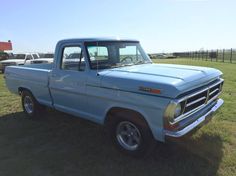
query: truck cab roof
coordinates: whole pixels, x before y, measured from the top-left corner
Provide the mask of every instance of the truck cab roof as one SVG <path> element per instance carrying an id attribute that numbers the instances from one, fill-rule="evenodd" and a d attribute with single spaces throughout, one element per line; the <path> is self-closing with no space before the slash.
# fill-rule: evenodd
<path id="1" fill-rule="evenodd" d="M 58 43 L 62 43 L 66 42 L 68 43 L 73 42 L 71 43 L 75 42 L 79 42 L 81 43 L 88 42 L 98 42 L 113 41 L 124 41 L 135 42 L 139 42 L 138 40 L 125 38 L 113 37 L 101 37 L 97 38 L 78 38 L 64 39 L 59 41 Z"/>

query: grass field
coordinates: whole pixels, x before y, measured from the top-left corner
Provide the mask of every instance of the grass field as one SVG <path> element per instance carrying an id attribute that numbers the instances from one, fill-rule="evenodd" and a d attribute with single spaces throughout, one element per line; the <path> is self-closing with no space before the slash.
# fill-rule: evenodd
<path id="1" fill-rule="evenodd" d="M 112 146 L 103 128 L 97 125 L 53 110 L 49 110 L 44 116 L 33 120 L 28 118 L 23 114 L 19 97 L 8 92 L 5 86 L 4 80 L 1 74 L 0 76 L 0 176 L 36 176 L 87 175 L 105 175 L 114 176 L 126 175 L 141 176 L 146 175 L 150 176 L 155 175 L 173 175 L 182 176 L 186 175 L 209 176 L 217 175 L 232 176 L 236 176 L 236 65 L 232 64 L 201 61 L 182 59 L 174 59 L 170 60 L 155 60 L 155 62 L 207 66 L 220 69 L 224 74 L 225 81 L 223 94 L 221 96 L 226 102 L 214 117 L 212 121 L 196 132 L 193 136 L 184 138 L 173 143 L 163 144 L 159 144 L 156 149 L 150 157 L 143 159 L 135 159 L 121 154 Z"/>

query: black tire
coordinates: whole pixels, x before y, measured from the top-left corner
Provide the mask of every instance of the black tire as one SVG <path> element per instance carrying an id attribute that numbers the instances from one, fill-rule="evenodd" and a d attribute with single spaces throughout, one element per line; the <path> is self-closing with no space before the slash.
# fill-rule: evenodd
<path id="1" fill-rule="evenodd" d="M 112 141 L 119 150 L 126 154 L 130 155 L 134 157 L 143 157 L 147 156 L 152 152 L 156 145 L 156 141 L 154 139 L 150 129 L 144 118 L 137 113 L 123 112 L 122 113 L 116 114 L 114 118 L 114 115 L 108 123 L 108 126 L 111 138 Z M 133 124 L 133 127 L 138 129 L 140 135 L 140 139 L 141 139 L 139 144 L 131 150 L 126 147 L 127 146 L 122 145 L 121 139 L 120 141 L 121 136 L 117 135 L 119 134 L 119 130 L 121 125 L 125 124 L 125 123 L 129 124 L 132 126 Z"/>
<path id="2" fill-rule="evenodd" d="M 21 96 L 22 106 L 24 111 L 27 116 L 32 118 L 37 116 L 40 115 L 43 110 L 44 109 L 42 105 L 39 104 L 30 91 L 26 90 L 23 90 L 21 94 Z"/>

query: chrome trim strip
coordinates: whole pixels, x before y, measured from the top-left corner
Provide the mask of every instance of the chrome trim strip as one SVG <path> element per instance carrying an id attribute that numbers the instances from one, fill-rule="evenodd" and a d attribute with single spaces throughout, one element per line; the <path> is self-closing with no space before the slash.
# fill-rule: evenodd
<path id="1" fill-rule="evenodd" d="M 220 87 L 220 91 L 222 91 L 222 86 L 223 84 L 221 82 Z"/>
<path id="2" fill-rule="evenodd" d="M 208 100 L 208 104 L 215 100 L 221 93 L 220 91 L 219 93 L 210 99 Z"/>
<path id="3" fill-rule="evenodd" d="M 179 103 L 188 99 L 201 93 L 203 93 L 203 92 L 208 90 L 210 88 L 206 87 L 208 88 L 203 89 L 192 94 L 184 97 L 176 101 Z"/>
<path id="4" fill-rule="evenodd" d="M 207 93 L 207 97 L 205 103 L 206 104 L 207 104 L 209 99 L 209 95 L 210 89 L 208 89 Z"/>
<path id="5" fill-rule="evenodd" d="M 220 90 L 218 88 L 213 91 L 209 93 L 211 94 L 208 95 L 211 95 Z"/>
<path id="6" fill-rule="evenodd" d="M 165 130 L 164 131 L 165 136 L 176 137 L 174 138 L 180 137 L 186 134 L 192 130 L 205 120 L 207 117 L 209 115 L 214 112 L 220 107 L 221 107 L 224 102 L 222 99 L 218 99 L 217 104 L 212 107 L 210 111 L 209 111 L 204 115 L 200 117 L 195 121 L 181 130 L 179 131 L 175 131 L 177 132 Z"/>
<path id="7" fill-rule="evenodd" d="M 204 97 L 202 97 L 191 102 L 186 105 L 186 107 L 188 107 L 202 100 L 206 99 L 205 95 Z"/>
<path id="8" fill-rule="evenodd" d="M 187 102 L 187 100 L 184 101 L 184 106 L 182 111 L 181 113 L 182 115 L 185 111 L 186 106 Z"/>
<path id="9" fill-rule="evenodd" d="M 217 85 L 222 83 L 223 81 L 223 79 L 221 79 L 220 82 L 218 82 L 208 87 L 211 88 Z"/>

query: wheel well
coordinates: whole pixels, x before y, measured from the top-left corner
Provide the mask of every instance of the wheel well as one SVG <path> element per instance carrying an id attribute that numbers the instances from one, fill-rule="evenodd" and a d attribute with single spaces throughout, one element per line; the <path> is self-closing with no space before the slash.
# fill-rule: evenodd
<path id="1" fill-rule="evenodd" d="M 124 117 L 129 119 L 130 117 L 130 121 L 132 119 L 135 119 L 140 125 L 144 125 L 149 127 L 149 126 L 146 120 L 142 114 L 136 111 L 129 109 L 117 107 L 114 107 L 112 108 L 107 112 L 104 124 L 106 125 L 110 123 L 114 118 Z"/>
<path id="2" fill-rule="evenodd" d="M 21 95 L 23 91 L 30 91 L 28 92 L 33 93 L 28 89 L 23 87 L 19 87 L 18 90 L 19 95 Z"/>

